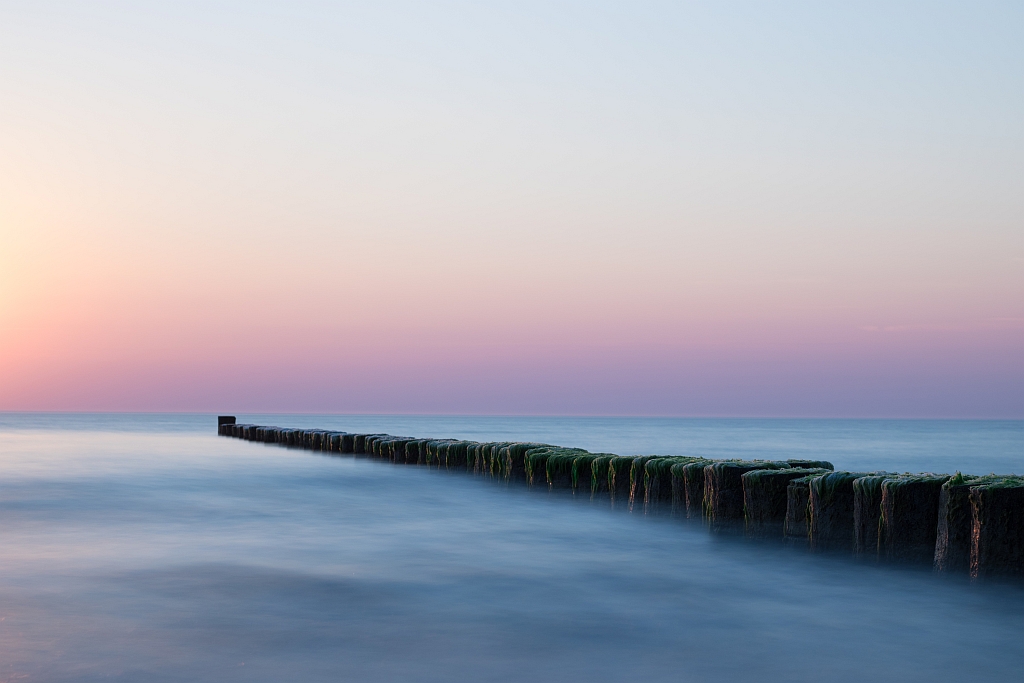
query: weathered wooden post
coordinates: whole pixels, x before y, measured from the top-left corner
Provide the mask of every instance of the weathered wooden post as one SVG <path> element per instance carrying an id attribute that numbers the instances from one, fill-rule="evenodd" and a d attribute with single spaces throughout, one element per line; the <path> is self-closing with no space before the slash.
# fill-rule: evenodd
<path id="1" fill-rule="evenodd" d="M 812 478 L 809 483 L 809 539 L 811 547 L 816 550 L 852 550 L 854 543 L 854 503 L 853 482 L 857 479 L 873 473 L 832 472 L 818 477 Z"/>
<path id="2" fill-rule="evenodd" d="M 744 521 L 750 535 L 778 534 L 807 539 L 815 549 L 850 549 L 894 560 L 932 560 L 937 571 L 969 571 L 973 577 L 1024 576 L 1024 477 L 989 475 L 985 477 L 875 473 L 830 472 L 831 462 L 802 459 L 783 461 L 715 461 L 679 456 L 620 456 L 528 442 L 473 442 L 451 439 L 424 439 L 312 429 L 290 429 L 236 422 L 235 416 L 218 416 L 218 434 L 246 440 L 341 453 L 364 453 L 395 462 L 465 470 L 575 490 L 589 488 L 591 494 L 608 491 L 613 502 L 628 498 L 631 507 L 642 499 L 646 511 L 671 501 L 673 511 L 707 515 L 714 529 Z"/>
<path id="3" fill-rule="evenodd" d="M 608 463 L 608 489 L 612 505 L 619 504 L 628 504 L 630 484 L 629 476 L 633 465 L 634 456 L 613 456 Z"/>
<path id="4" fill-rule="evenodd" d="M 881 486 L 881 514 L 879 526 L 878 551 L 879 557 L 890 561 L 911 562 L 924 561 L 933 562 L 935 547 L 940 495 L 943 484 L 949 479 L 949 475 L 924 474 L 920 475 L 906 475 L 885 479 Z"/>
<path id="5" fill-rule="evenodd" d="M 747 472 L 741 475 L 744 504 L 745 530 L 749 536 L 783 536 L 788 507 L 788 488 L 791 481 L 812 475 L 823 474 L 829 471 L 821 468 L 790 467 L 783 469 L 760 469 Z"/>
<path id="6" fill-rule="evenodd" d="M 705 486 L 705 467 L 713 461 L 701 458 L 685 465 L 681 468 L 682 472 L 685 499 L 686 517 L 691 518 L 700 518 L 706 515 Z"/>
<path id="7" fill-rule="evenodd" d="M 971 577 L 977 579 L 1001 576 L 1024 576 L 1024 478 L 1009 475 L 1001 480 L 970 487 L 970 496 L 972 511 L 972 528 L 970 570 Z"/>
<path id="8" fill-rule="evenodd" d="M 217 417 L 218 423 L 218 435 L 230 436 L 229 432 L 224 426 L 233 425 L 236 423 L 236 416 L 222 416 Z"/>
<path id="9" fill-rule="evenodd" d="M 547 457 L 545 464 L 546 479 L 548 484 L 552 489 L 559 488 L 575 489 L 575 482 L 573 474 L 573 465 L 582 451 L 578 449 L 560 448 Z"/>
<path id="10" fill-rule="evenodd" d="M 882 484 L 886 479 L 896 475 L 885 473 L 877 475 L 867 476 L 856 479 L 853 483 L 854 497 L 854 549 L 856 553 L 863 555 L 872 555 L 877 557 L 878 551 L 879 527 L 881 515 L 882 491 Z"/>
<path id="11" fill-rule="evenodd" d="M 787 502 L 786 516 L 783 529 L 783 534 L 785 538 L 802 540 L 807 543 L 809 536 L 809 489 L 811 480 L 820 475 L 810 474 L 790 481 L 786 488 Z"/>
<path id="12" fill-rule="evenodd" d="M 737 525 L 744 519 L 744 493 L 742 476 L 749 472 L 762 469 L 789 469 L 788 463 L 768 461 L 723 461 L 704 466 L 705 493 L 704 500 L 708 518 L 712 528 L 717 529 L 732 525 Z"/>
<path id="13" fill-rule="evenodd" d="M 693 457 L 668 456 L 651 459 L 644 464 L 644 512 L 655 512 L 665 507 L 674 514 L 677 508 L 673 485 L 672 467 L 694 461 Z M 683 489 L 683 505 L 685 509 L 685 490 Z"/>
<path id="14" fill-rule="evenodd" d="M 646 464 L 658 456 L 637 456 L 633 458 L 630 468 L 628 504 L 631 511 L 636 503 L 643 501 Z"/>

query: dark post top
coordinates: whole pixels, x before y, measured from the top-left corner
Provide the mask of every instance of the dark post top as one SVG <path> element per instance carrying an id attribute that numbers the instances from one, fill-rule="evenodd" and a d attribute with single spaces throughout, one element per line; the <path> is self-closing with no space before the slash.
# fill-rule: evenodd
<path id="1" fill-rule="evenodd" d="M 236 416 L 218 416 L 218 426 L 226 424 L 236 424 Z"/>

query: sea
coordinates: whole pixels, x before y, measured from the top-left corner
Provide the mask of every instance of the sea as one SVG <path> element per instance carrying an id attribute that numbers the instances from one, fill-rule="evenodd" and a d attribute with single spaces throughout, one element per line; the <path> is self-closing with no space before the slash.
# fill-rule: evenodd
<path id="1" fill-rule="evenodd" d="M 627 682 L 918 682 L 1024 680 L 1024 586 L 937 575 L 927 566 L 895 566 L 812 552 L 799 545 L 709 532 L 703 524 L 577 495 L 477 476 L 217 437 L 215 415 L 0 413 L 0 681 L 90 681 Z M 622 454 L 698 455 L 713 458 L 810 458 L 831 460 L 837 469 L 1024 474 L 1024 421 L 839 420 L 290 415 L 238 415 L 239 422 L 484 441 L 537 441 Z"/>

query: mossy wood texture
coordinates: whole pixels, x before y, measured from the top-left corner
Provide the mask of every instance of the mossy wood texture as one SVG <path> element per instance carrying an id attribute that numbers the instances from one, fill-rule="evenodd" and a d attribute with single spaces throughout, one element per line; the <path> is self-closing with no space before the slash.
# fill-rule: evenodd
<path id="1" fill-rule="evenodd" d="M 808 536 L 811 547 L 816 550 L 852 550 L 854 545 L 854 501 L 853 482 L 857 479 L 874 473 L 833 472 L 828 474 L 812 478 L 809 483 L 808 510 Z"/>
<path id="2" fill-rule="evenodd" d="M 630 475 L 633 465 L 634 456 L 613 456 L 608 463 L 608 489 L 612 504 L 628 504 L 630 491 Z"/>
<path id="3" fill-rule="evenodd" d="M 403 464 L 415 464 L 511 480 L 524 480 L 533 485 L 607 497 L 612 504 L 629 503 L 630 509 L 661 510 L 688 516 L 706 515 L 715 529 L 742 522 L 750 535 L 779 535 L 807 539 L 816 550 L 854 550 L 892 561 L 932 562 L 939 572 L 969 572 L 973 577 L 1024 576 L 1024 478 L 1017 476 L 988 476 L 835 472 L 828 461 L 805 459 L 766 461 L 713 460 L 679 456 L 621 456 L 530 442 L 477 442 L 454 439 L 427 439 L 380 434 L 353 434 L 334 430 L 296 429 L 240 423 L 231 416 L 219 416 L 217 430 L 220 435 L 270 444 L 336 453 L 364 455 Z"/>
<path id="4" fill-rule="evenodd" d="M 811 479 L 818 475 L 808 475 L 790 481 L 787 486 L 787 506 L 783 532 L 784 536 L 788 538 L 808 540 L 808 526 L 809 487 Z"/>
<path id="5" fill-rule="evenodd" d="M 699 518 L 704 516 L 706 512 L 705 495 L 705 466 L 711 464 L 711 460 L 701 459 L 687 464 L 682 467 L 683 484 L 685 492 L 685 498 L 686 516 L 692 518 Z"/>
<path id="6" fill-rule="evenodd" d="M 879 526 L 881 514 L 882 484 L 887 478 L 896 475 L 882 474 L 858 478 L 853 482 L 854 502 L 854 549 L 858 554 L 874 556 L 878 555 L 878 546 Z"/>
<path id="7" fill-rule="evenodd" d="M 971 576 L 976 579 L 1003 576 L 1024 576 L 1024 479 L 1008 476 L 1004 481 L 972 487 L 969 493 L 972 507 L 972 527 L 970 569 Z"/>
<path id="8" fill-rule="evenodd" d="M 741 477 L 744 502 L 745 528 L 748 534 L 755 536 L 782 536 L 788 508 L 788 487 L 791 480 L 828 472 L 821 468 L 790 467 L 783 469 L 755 470 L 744 473 Z"/>
<path id="9" fill-rule="evenodd" d="M 572 472 L 573 486 L 574 490 L 584 492 L 588 494 L 592 493 L 592 463 L 599 455 L 584 452 L 573 459 Z"/>
<path id="10" fill-rule="evenodd" d="M 628 502 L 631 510 L 638 503 L 642 504 L 644 493 L 644 483 L 646 463 L 658 456 L 635 456 L 632 461 L 629 478 L 629 491 Z"/>
<path id="11" fill-rule="evenodd" d="M 878 535 L 878 557 L 897 562 L 933 562 L 935 547 L 940 495 L 943 484 L 949 479 L 948 475 L 928 475 L 901 476 L 885 479 L 881 486 L 881 512 Z"/>
<path id="12" fill-rule="evenodd" d="M 574 489 L 573 465 L 577 457 L 581 456 L 581 451 L 576 449 L 557 448 L 548 458 L 546 464 L 546 475 L 548 484 L 551 488 Z"/>
<path id="13" fill-rule="evenodd" d="M 723 461 L 704 466 L 704 479 L 705 485 L 704 500 L 707 516 L 713 528 L 738 522 L 744 519 L 744 497 L 742 476 L 749 472 L 764 469 L 789 469 L 788 464 L 782 462 L 760 461 Z"/>
<path id="14" fill-rule="evenodd" d="M 648 513 L 664 509 L 673 510 L 674 493 L 672 475 L 672 467 L 692 462 L 695 458 L 672 456 L 651 458 L 644 464 L 644 508 Z"/>
<path id="15" fill-rule="evenodd" d="M 822 460 L 796 459 L 789 459 L 785 461 L 791 468 L 801 468 L 834 471 L 834 467 L 831 462 Z"/>
<path id="16" fill-rule="evenodd" d="M 965 572 L 970 571 L 973 517 L 970 493 L 971 488 L 989 483 L 995 483 L 1004 479 L 996 475 L 989 475 L 980 477 L 961 474 L 957 472 L 943 485 L 940 493 L 935 548 L 933 563 L 935 570 L 941 572 Z"/>
<path id="17" fill-rule="evenodd" d="M 670 468 L 671 502 L 671 511 L 673 515 L 677 515 L 686 516 L 686 493 L 683 469 L 688 463 L 675 463 Z"/>
<path id="18" fill-rule="evenodd" d="M 617 456 L 610 454 L 601 454 L 596 457 L 590 462 L 591 474 L 591 487 L 592 495 L 608 492 L 609 466 L 612 459 Z"/>

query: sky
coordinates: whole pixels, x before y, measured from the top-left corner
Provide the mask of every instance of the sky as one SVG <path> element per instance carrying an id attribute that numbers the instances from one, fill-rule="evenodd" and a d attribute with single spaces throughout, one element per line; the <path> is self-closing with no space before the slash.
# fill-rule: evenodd
<path id="1" fill-rule="evenodd" d="M 1024 418 L 1024 8 L 1018 3 L 346 2 L 2 2 L 0 6 L 0 410 L 38 410 L 852 417 Z"/>

